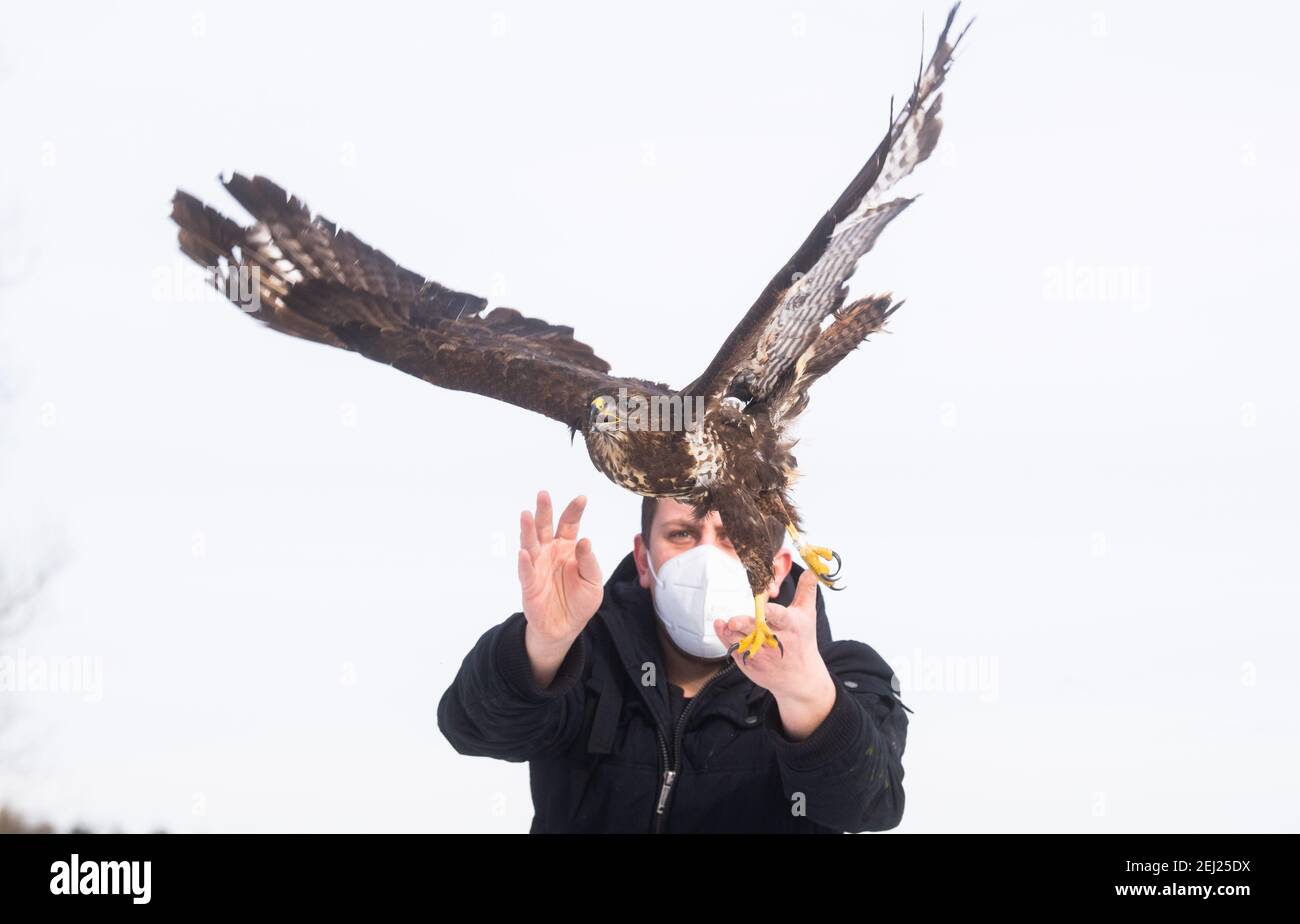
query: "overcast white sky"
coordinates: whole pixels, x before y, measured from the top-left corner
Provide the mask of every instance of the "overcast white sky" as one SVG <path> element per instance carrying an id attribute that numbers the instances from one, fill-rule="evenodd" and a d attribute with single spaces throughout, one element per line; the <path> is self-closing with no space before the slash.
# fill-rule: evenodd
<path id="1" fill-rule="evenodd" d="M 688 382 L 879 141 L 892 94 L 905 94 L 945 3 L 522 4 L 495 0 L 418 9 L 412 4 L 22 4 L 7 10 L 0 48 L 4 143 L 0 148 L 0 536 L 13 580 L 55 558 L 64 563 L 23 630 L 0 639 L 8 658 L 89 657 L 102 667 L 102 691 L 1 692 L 0 801 L 63 826 L 176 831 L 392 830 L 526 831 L 532 815 L 526 766 L 458 756 L 435 729 L 435 705 L 479 634 L 516 610 L 516 516 L 538 488 L 591 497 L 587 528 L 608 574 L 630 547 L 639 502 L 600 477 L 562 426 L 477 397 L 442 391 L 361 358 L 272 334 L 205 292 L 177 253 L 168 200 L 178 185 L 227 209 L 218 171 L 262 172 L 418 272 L 575 329 L 622 373 Z M 867 641 L 897 670 L 911 708 L 902 831 L 1296 831 L 1300 630 L 1296 248 L 1298 140 L 1291 59 L 1300 13 L 1283 5 L 967 2 L 977 19 L 949 79 L 942 150 L 913 177 L 924 198 L 892 225 L 857 274 L 854 292 L 891 290 L 909 300 L 891 326 L 820 385 L 802 427 L 800 502 L 812 537 L 842 552 L 848 589 L 828 602 L 835 636 Z"/>

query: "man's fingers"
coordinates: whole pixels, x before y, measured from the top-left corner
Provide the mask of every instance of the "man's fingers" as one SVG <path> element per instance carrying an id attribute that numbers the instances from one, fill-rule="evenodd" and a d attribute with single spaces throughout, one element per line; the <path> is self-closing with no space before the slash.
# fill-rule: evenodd
<path id="1" fill-rule="evenodd" d="M 744 617 L 739 616 L 728 619 L 716 619 L 714 624 L 720 638 L 728 645 L 749 634 L 754 629 L 755 621 L 753 617 Z"/>
<path id="2" fill-rule="evenodd" d="M 714 619 L 714 626 L 715 633 L 721 642 L 728 647 L 743 637 L 747 633 L 736 628 L 732 624 L 735 620 L 719 619 Z"/>
<path id="3" fill-rule="evenodd" d="M 518 577 L 523 594 L 526 598 L 534 591 L 535 571 L 531 557 L 525 549 L 520 549 L 517 558 Z"/>
<path id="4" fill-rule="evenodd" d="M 790 624 L 789 615 L 789 611 L 787 607 L 770 602 L 765 605 L 764 617 L 765 621 L 770 629 L 774 630 L 788 629 Z"/>
<path id="5" fill-rule="evenodd" d="M 526 552 L 532 561 L 540 549 L 532 513 L 526 510 L 521 512 L 520 523 L 520 540 L 521 550 Z"/>
<path id="6" fill-rule="evenodd" d="M 603 583 L 599 564 L 589 538 L 582 538 L 575 547 L 575 558 L 579 575 L 584 582 L 600 587 Z"/>
<path id="7" fill-rule="evenodd" d="M 548 493 L 544 490 L 538 493 L 535 520 L 538 543 L 545 543 L 550 541 L 554 536 L 552 521 L 553 512 L 552 503 Z"/>
<path id="8" fill-rule="evenodd" d="M 738 616 L 727 619 L 714 621 L 724 625 L 724 631 L 728 637 L 723 639 L 729 643 L 743 637 L 753 631 L 755 623 L 754 617 L 742 617 Z"/>
<path id="9" fill-rule="evenodd" d="M 555 536 L 560 539 L 576 540 L 578 536 L 579 526 L 586 503 L 586 496 L 580 495 L 568 504 L 560 516 Z"/>

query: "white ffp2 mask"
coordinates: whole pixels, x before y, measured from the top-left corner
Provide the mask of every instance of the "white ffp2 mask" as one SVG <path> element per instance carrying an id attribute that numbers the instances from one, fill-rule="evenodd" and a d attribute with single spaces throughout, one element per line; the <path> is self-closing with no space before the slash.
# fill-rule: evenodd
<path id="1" fill-rule="evenodd" d="M 738 616 L 752 616 L 754 612 L 754 597 L 743 565 L 713 544 L 701 544 L 669 559 L 657 573 L 647 551 L 647 563 L 655 585 L 653 596 L 655 609 L 671 640 L 686 653 L 699 657 L 716 659 L 726 656 L 727 649 L 714 632 L 713 621 Z"/>

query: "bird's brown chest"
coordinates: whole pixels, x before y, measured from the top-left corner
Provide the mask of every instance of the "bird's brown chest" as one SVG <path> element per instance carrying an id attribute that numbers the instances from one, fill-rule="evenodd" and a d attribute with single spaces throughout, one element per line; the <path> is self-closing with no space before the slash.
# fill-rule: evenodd
<path id="1" fill-rule="evenodd" d="M 784 484 L 782 453 L 778 451 L 774 436 L 764 425 L 765 421 L 740 412 L 723 412 L 707 417 L 693 446 L 699 470 L 705 483 L 756 494 Z"/>
<path id="2" fill-rule="evenodd" d="M 627 432 L 616 435 L 590 434 L 587 439 L 589 454 L 596 467 L 615 483 L 639 495 L 683 497 L 698 493 L 700 488 L 694 472 L 695 464 L 686 442 L 684 432 L 652 431 L 648 432 Z"/>
<path id="3" fill-rule="evenodd" d="M 627 432 L 616 435 L 593 433 L 586 438 L 593 464 L 617 484 L 641 495 L 682 497 L 699 496 L 719 486 L 757 493 L 785 484 L 783 457 L 759 421 L 741 413 L 706 415 L 697 428 L 678 431 Z"/>

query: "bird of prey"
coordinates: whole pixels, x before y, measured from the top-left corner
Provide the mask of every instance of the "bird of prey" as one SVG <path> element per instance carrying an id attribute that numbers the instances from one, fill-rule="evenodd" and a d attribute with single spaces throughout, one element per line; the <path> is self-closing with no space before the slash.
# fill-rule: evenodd
<path id="1" fill-rule="evenodd" d="M 223 185 L 255 220 L 244 227 L 181 190 L 172 199 L 181 250 L 208 271 L 211 282 L 265 325 L 288 335 L 353 351 L 445 388 L 491 397 L 547 416 L 582 434 L 594 466 L 617 484 L 643 496 L 672 497 L 693 505 L 698 516 L 717 511 L 745 569 L 754 595 L 755 629 L 736 645 L 745 660 L 767 646 L 785 650 L 763 617 L 772 576 L 773 539 L 785 528 L 799 553 L 824 586 L 836 590 L 841 558 L 830 549 L 807 542 L 789 490 L 798 473 L 789 428 L 808 403 L 810 386 L 878 330 L 900 305 L 888 292 L 846 302 L 846 283 L 887 224 L 912 203 L 915 197 L 889 197 L 889 191 L 934 151 L 940 132 L 941 87 L 962 34 L 949 38 L 958 7 L 954 7 L 904 106 L 891 114 L 886 132 L 873 154 L 787 263 L 778 271 L 699 377 L 679 391 L 651 381 L 610 375 L 610 366 L 566 326 L 554 325 L 455 290 L 408 270 L 319 215 L 264 177 L 234 175 Z M 646 407 L 680 411 L 672 426 L 645 416 Z"/>

